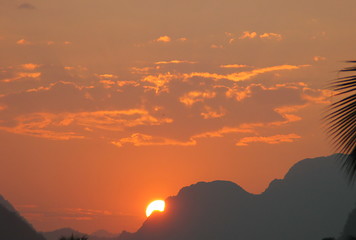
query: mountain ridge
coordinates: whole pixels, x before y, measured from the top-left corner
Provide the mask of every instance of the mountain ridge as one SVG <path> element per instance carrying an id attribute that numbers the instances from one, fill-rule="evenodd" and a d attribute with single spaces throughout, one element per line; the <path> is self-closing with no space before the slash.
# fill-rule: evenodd
<path id="1" fill-rule="evenodd" d="M 200 182 L 181 189 L 176 196 L 166 198 L 166 212 L 154 214 L 145 221 L 140 229 L 135 233 L 130 234 L 126 232 L 120 236 L 119 240 L 176 240 L 180 239 L 193 240 L 200 240 L 219 239 L 223 240 L 242 239 L 256 240 L 261 238 L 275 240 L 296 240 L 301 239 L 312 240 L 340 234 L 345 224 L 346 220 L 356 201 L 356 191 L 348 186 L 346 178 L 337 167 L 337 155 L 326 157 L 305 159 L 297 163 L 288 171 L 283 179 L 277 179 L 272 181 L 269 186 L 263 193 L 255 195 L 247 192 L 235 183 L 226 181 Z"/>

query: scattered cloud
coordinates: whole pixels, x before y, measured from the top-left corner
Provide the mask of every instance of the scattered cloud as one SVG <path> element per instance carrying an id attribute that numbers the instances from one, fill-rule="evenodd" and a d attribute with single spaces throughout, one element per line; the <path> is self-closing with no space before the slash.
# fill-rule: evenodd
<path id="1" fill-rule="evenodd" d="M 302 137 L 296 134 L 288 134 L 286 135 L 276 135 L 265 137 L 260 136 L 250 137 L 246 137 L 241 139 L 241 140 L 236 143 L 236 146 L 247 146 L 251 143 L 260 143 L 273 144 L 286 143 L 290 143 L 296 141 L 296 140 L 301 138 Z"/>
<path id="2" fill-rule="evenodd" d="M 253 38 L 267 39 L 281 41 L 282 39 L 282 35 L 277 33 L 271 33 L 273 32 L 260 34 L 258 36 L 257 32 L 252 32 L 246 31 L 242 33 L 242 34 L 239 38 L 240 40 L 245 39 L 255 39 Z M 233 43 L 231 42 L 235 39 L 230 39 L 230 43 Z"/>
<path id="3" fill-rule="evenodd" d="M 121 147 L 126 144 L 131 144 L 135 146 L 192 146 L 196 145 L 196 141 L 194 140 L 190 140 L 186 142 L 183 142 L 171 139 L 160 137 L 156 137 L 139 133 L 134 133 L 129 137 L 120 139 L 117 141 L 112 141 L 112 144 L 117 145 L 115 146 Z"/>

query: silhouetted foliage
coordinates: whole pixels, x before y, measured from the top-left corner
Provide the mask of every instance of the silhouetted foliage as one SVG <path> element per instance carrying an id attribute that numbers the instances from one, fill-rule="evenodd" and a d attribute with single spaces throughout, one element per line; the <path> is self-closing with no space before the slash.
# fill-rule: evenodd
<path id="1" fill-rule="evenodd" d="M 334 103 L 329 106 L 329 111 L 325 118 L 328 124 L 327 132 L 331 135 L 333 143 L 337 150 L 348 155 L 342 156 L 343 166 L 350 178 L 350 182 L 356 180 L 356 73 L 345 77 L 341 77 L 337 79 L 330 84 L 331 89 L 337 92 L 336 96 L 342 96 L 343 98 Z M 349 67 L 342 70 L 339 72 L 356 72 L 356 66 Z M 349 63 L 356 63 L 356 61 L 349 61 Z"/>
<path id="2" fill-rule="evenodd" d="M 333 237 L 328 237 L 326 238 L 321 239 L 323 240 L 335 240 L 335 238 Z"/>
<path id="3" fill-rule="evenodd" d="M 62 237 L 58 240 L 88 240 L 88 237 L 86 236 L 79 237 L 75 237 L 74 238 L 73 233 L 71 237 Z"/>

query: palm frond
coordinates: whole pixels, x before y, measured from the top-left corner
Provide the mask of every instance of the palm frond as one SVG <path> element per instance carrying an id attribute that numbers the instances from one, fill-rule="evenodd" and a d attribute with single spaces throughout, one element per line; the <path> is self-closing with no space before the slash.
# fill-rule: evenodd
<path id="1" fill-rule="evenodd" d="M 336 92 L 336 96 L 342 96 L 342 98 L 329 106 L 327 115 L 323 118 L 327 121 L 327 132 L 331 137 L 333 143 L 337 151 L 347 154 L 342 156 L 343 166 L 348 176 L 352 182 L 356 179 L 356 74 L 335 79 L 329 86 L 330 89 Z M 353 66 L 340 70 L 340 72 L 356 72 L 356 66 Z M 356 61 L 347 61 L 350 63 L 356 63 Z"/>

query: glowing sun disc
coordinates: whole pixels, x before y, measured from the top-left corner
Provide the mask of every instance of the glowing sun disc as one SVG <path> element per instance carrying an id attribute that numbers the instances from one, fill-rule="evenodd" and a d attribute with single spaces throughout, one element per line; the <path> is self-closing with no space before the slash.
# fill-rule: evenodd
<path id="1" fill-rule="evenodd" d="M 165 201 L 161 200 L 157 200 L 152 202 L 147 206 L 146 211 L 146 216 L 148 217 L 153 213 L 151 212 L 158 211 L 163 212 L 165 208 Z"/>

